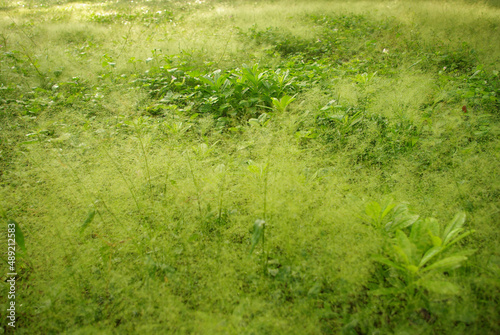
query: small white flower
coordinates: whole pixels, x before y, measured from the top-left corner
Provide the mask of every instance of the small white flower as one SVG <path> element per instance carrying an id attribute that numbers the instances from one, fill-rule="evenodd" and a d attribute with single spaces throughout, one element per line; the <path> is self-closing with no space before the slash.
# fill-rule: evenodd
<path id="1" fill-rule="evenodd" d="M 386 54 L 390 53 L 389 52 L 389 50 L 385 48 L 384 48 L 382 52 Z"/>

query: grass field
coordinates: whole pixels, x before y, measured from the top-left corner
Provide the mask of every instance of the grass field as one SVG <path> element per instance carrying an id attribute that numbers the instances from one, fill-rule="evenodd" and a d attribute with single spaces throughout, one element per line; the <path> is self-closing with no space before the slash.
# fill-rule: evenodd
<path id="1" fill-rule="evenodd" d="M 1 237 L 0 334 L 327 334 L 500 334 L 500 163 L 500 5 L 498 1 L 297 1 L 137 0 L 132 1 L 0 0 L 0 195 Z M 10 232 L 17 240 L 15 255 L 8 249 Z M 8 317 L 11 302 L 15 302 L 15 323 Z M 16 273 L 15 288 L 10 280 L 12 271 Z"/>

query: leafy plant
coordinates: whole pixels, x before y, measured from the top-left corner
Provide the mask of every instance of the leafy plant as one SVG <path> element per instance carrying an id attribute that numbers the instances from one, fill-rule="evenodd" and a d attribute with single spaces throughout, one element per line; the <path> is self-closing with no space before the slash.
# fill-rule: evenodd
<path id="1" fill-rule="evenodd" d="M 415 223 L 419 219 L 418 215 L 411 214 L 408 209 L 407 205 L 403 204 L 396 204 L 392 202 L 392 199 L 387 199 L 381 203 L 373 201 L 367 204 L 365 212 L 372 226 L 379 230 L 386 232 L 384 233 L 394 232 L 408 227 Z"/>
<path id="2" fill-rule="evenodd" d="M 231 89 L 232 83 L 229 79 L 229 73 L 222 74 L 220 69 L 210 74 L 207 74 L 199 77 L 200 81 L 208 86 L 208 90 L 210 90 L 214 93 L 219 94 L 229 93 L 227 89 Z"/>
<path id="3" fill-rule="evenodd" d="M 475 72 L 471 75 L 464 75 L 460 78 L 461 84 L 458 93 L 461 99 L 466 99 L 467 103 L 475 107 L 500 108 L 500 80 L 499 73 L 496 69 L 490 72 L 486 71 L 480 67 L 476 67 Z"/>
<path id="4" fill-rule="evenodd" d="M 251 245 L 250 254 L 252 254 L 254 250 L 258 243 L 262 241 L 262 249 L 264 252 L 265 244 L 265 221 L 261 219 L 257 219 L 254 223 L 253 228 L 253 232 L 251 240 Z"/>
<path id="5" fill-rule="evenodd" d="M 246 119 L 250 116 L 259 116 L 261 109 L 272 109 L 272 105 L 278 110 L 283 111 L 295 99 L 287 94 L 296 91 L 298 87 L 293 78 L 289 75 L 289 71 L 261 69 L 257 63 L 252 66 L 245 65 L 241 68 L 224 71 L 219 69 L 212 72 L 205 73 L 179 68 L 160 68 L 156 70 L 152 77 L 149 71 L 147 77 L 140 80 L 150 92 L 153 98 L 159 98 L 163 104 L 172 103 L 185 106 L 197 101 L 189 110 L 212 114 L 222 122 L 225 118 Z"/>
<path id="6" fill-rule="evenodd" d="M 280 112 L 284 112 L 289 104 L 295 100 L 297 100 L 295 98 L 287 95 L 286 95 L 281 98 L 281 99 L 277 100 L 279 99 L 273 97 L 272 100 L 272 102 L 276 110 Z"/>
<path id="7" fill-rule="evenodd" d="M 262 113 L 258 118 L 252 118 L 248 121 L 251 126 L 258 127 L 265 127 L 269 123 L 271 119 L 270 115 L 266 113 Z"/>
<path id="8" fill-rule="evenodd" d="M 417 221 L 413 224 L 409 235 L 400 229 L 395 229 L 395 235 L 386 246 L 385 255 L 378 254 L 373 256 L 374 261 L 387 266 L 392 270 L 396 272 L 395 276 L 386 276 L 385 280 L 394 287 L 390 289 L 380 289 L 371 293 L 393 293 L 403 291 L 409 294 L 415 293 L 416 288 L 421 287 L 438 292 L 458 292 L 458 287 L 450 282 L 442 280 L 434 280 L 435 275 L 444 273 L 458 268 L 467 260 L 467 256 L 473 253 L 472 250 L 450 251 L 451 247 L 469 235 L 473 231 L 464 231 L 465 213 L 458 213 L 442 231 L 438 220 L 431 218 Z"/>
<path id="9" fill-rule="evenodd" d="M 329 141 L 339 141 L 339 144 L 345 144 L 348 137 L 357 131 L 361 131 L 363 129 L 364 113 L 351 107 L 347 107 L 337 104 L 336 100 L 332 100 L 322 108 L 316 118 L 317 125 L 323 129 L 326 136 Z"/>
<path id="10" fill-rule="evenodd" d="M 22 305 L 16 305 L 19 333 L 143 333 L 306 334 L 500 333 L 497 313 L 499 300 L 498 217 L 495 150 L 498 146 L 499 46 L 493 43 L 500 20 L 485 4 L 458 5 L 451 15 L 438 0 L 417 7 L 409 0 L 385 7 L 382 1 L 364 1 L 363 10 L 385 9 L 382 14 L 354 15 L 361 9 L 324 0 L 319 7 L 305 0 L 251 2 L 154 0 L 114 1 L 30 0 L 17 3 L 0 0 L 0 11 L 6 14 L 0 35 L 0 200 L 25 232 L 32 269 L 19 244 L 18 285 Z M 458 218 L 453 225 L 419 217 L 406 205 L 389 200 L 367 203 L 357 221 L 349 211 L 361 198 L 398 194 L 442 216 L 445 206 L 467 210 L 480 236 L 469 241 L 469 228 Z M 231 32 L 235 26 L 246 26 L 255 23 L 238 41 Z M 409 20 L 394 19 L 409 5 L 414 13 Z M 480 53 L 459 45 L 468 40 Z M 5 281 L 0 287 L 3 296 L 10 289 Z M 470 258 L 473 247 L 480 251 Z"/>
<path id="11" fill-rule="evenodd" d="M 361 85 L 365 85 L 371 82 L 376 77 L 377 73 L 378 72 L 370 73 L 369 74 L 365 72 L 366 73 L 358 74 L 353 78 L 353 80 L 354 82 Z"/>

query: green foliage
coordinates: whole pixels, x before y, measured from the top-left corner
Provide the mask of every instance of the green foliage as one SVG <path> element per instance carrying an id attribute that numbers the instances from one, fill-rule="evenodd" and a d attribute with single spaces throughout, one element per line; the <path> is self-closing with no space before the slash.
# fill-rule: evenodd
<path id="1" fill-rule="evenodd" d="M 293 35 L 279 29 L 269 27 L 262 31 L 258 31 L 256 26 L 254 24 L 246 33 L 240 29 L 239 34 L 242 38 L 253 40 L 259 46 L 263 44 L 272 46 L 270 50 L 272 54 L 275 52 L 285 56 L 289 56 L 297 54 L 307 54 L 309 55 L 323 52 L 323 50 L 316 49 L 310 41 L 300 39 Z"/>
<path id="2" fill-rule="evenodd" d="M 498 70 L 495 70 L 488 72 L 479 67 L 471 76 L 462 76 L 462 85 L 458 92 L 460 97 L 466 100 L 470 106 L 481 108 L 492 109 L 492 110 L 500 108 L 500 79 Z"/>
<path id="3" fill-rule="evenodd" d="M 449 281 L 435 280 L 437 274 L 448 273 L 460 267 L 474 251 L 466 250 L 453 251 L 449 248 L 472 233 L 472 231 L 464 232 L 465 213 L 458 213 L 443 230 L 437 220 L 433 218 L 422 219 L 406 214 L 407 219 L 398 224 L 397 219 L 393 230 L 394 236 L 386 247 L 385 255 L 374 255 L 373 260 L 394 270 L 399 275 L 386 277 L 385 280 L 397 290 L 382 288 L 372 292 L 374 294 L 396 293 L 398 288 L 408 294 L 414 294 L 416 287 L 421 287 L 440 294 L 458 294 L 460 288 Z M 367 207 L 367 213 L 373 214 L 381 212 L 381 206 L 375 203 L 370 203 Z M 386 213 L 391 211 L 391 205 L 386 205 L 383 213 L 374 215 L 378 220 Z M 411 226 L 409 236 L 401 229 Z"/>
<path id="4" fill-rule="evenodd" d="M 499 48 L 494 42 L 500 18 L 497 12 L 483 4 L 455 0 L 453 12 L 447 3 L 402 1 L 395 5 L 382 2 L 296 1 L 249 2 L 160 0 L 102 1 L 30 0 L 3 4 L 0 39 L 0 195 L 3 217 L 19 220 L 23 230 L 16 229 L 19 250 L 17 292 L 18 334 L 46 333 L 305 334 L 364 334 L 499 333 L 498 317 L 499 291 L 498 165 L 495 160 L 498 147 Z M 7 296 L 9 285 L 0 285 L 0 296 Z M 459 212 L 449 224 L 440 223 Z"/>
<path id="5" fill-rule="evenodd" d="M 327 141 L 339 141 L 339 144 L 345 144 L 348 137 L 353 134 L 362 130 L 363 126 L 363 114 L 361 111 L 357 111 L 350 107 L 345 107 L 337 104 L 336 100 L 332 100 L 321 109 L 317 117 L 317 122 L 318 126 L 326 130 Z"/>
<path id="6" fill-rule="evenodd" d="M 271 119 L 270 115 L 266 113 L 262 113 L 258 118 L 252 118 L 248 120 L 249 124 L 255 127 L 255 126 L 260 127 L 264 127 L 268 125 Z"/>
<path id="7" fill-rule="evenodd" d="M 177 68 L 158 68 L 156 73 L 148 72 L 147 77 L 141 80 L 143 87 L 150 91 L 151 96 L 159 100 L 163 104 L 175 103 L 181 105 L 186 109 L 204 114 L 210 113 L 216 118 L 232 117 L 238 119 L 244 119 L 250 116 L 259 115 L 262 108 L 270 108 L 274 105 L 278 110 L 282 111 L 294 100 L 286 94 L 297 90 L 297 86 L 294 82 L 294 78 L 290 78 L 288 71 L 276 70 L 263 70 L 256 64 L 251 67 L 245 65 L 241 68 L 227 71 L 217 70 L 205 74 L 195 71 L 188 71 Z"/>
<path id="8" fill-rule="evenodd" d="M 369 163 L 385 163 L 396 158 L 399 155 L 410 152 L 416 148 L 419 142 L 421 134 L 421 130 L 410 121 L 404 118 L 394 120 L 390 120 L 378 114 L 369 114 L 361 107 L 349 107 L 341 105 L 336 100 L 332 100 L 320 109 L 316 116 L 316 128 L 321 132 L 319 137 L 334 148 L 340 149 L 356 145 L 351 144 L 363 140 L 366 144 L 359 149 L 352 150 L 352 153 L 358 161 L 363 161 Z"/>
<path id="9" fill-rule="evenodd" d="M 439 50 L 439 48 L 430 55 L 427 56 L 430 62 L 435 64 L 439 68 L 447 71 L 453 73 L 470 73 L 475 66 L 477 62 L 475 51 L 465 44 L 464 43 L 461 47 L 455 50 Z"/>
<path id="10" fill-rule="evenodd" d="M 242 38 L 254 41 L 257 46 L 263 45 L 267 47 L 268 54 L 278 54 L 284 57 L 297 56 L 301 56 L 308 60 L 327 59 L 331 61 L 341 62 L 356 56 L 365 56 L 367 53 L 375 51 L 377 32 L 388 27 L 388 22 L 371 22 L 361 15 L 308 15 L 301 19 L 304 24 L 313 24 L 316 28 L 317 32 L 315 37 L 309 39 L 297 37 L 283 29 L 273 27 L 269 27 L 264 30 L 258 30 L 256 24 L 250 28 L 246 32 L 239 28 L 239 34 Z M 364 42 L 369 40 L 369 44 Z"/>
<path id="11" fill-rule="evenodd" d="M 370 222 L 373 227 L 386 233 L 393 232 L 406 228 L 414 224 L 419 219 L 418 215 L 411 214 L 406 204 L 394 204 L 391 199 L 387 199 L 381 204 L 375 201 L 370 202 L 366 206 L 365 212 L 368 217 Z"/>
<path id="12" fill-rule="evenodd" d="M 279 100 L 276 98 L 272 98 L 272 101 L 273 105 L 277 111 L 282 112 L 284 112 L 289 104 L 295 100 L 297 100 L 293 97 L 291 97 L 287 95 L 286 95 L 279 99 Z"/>

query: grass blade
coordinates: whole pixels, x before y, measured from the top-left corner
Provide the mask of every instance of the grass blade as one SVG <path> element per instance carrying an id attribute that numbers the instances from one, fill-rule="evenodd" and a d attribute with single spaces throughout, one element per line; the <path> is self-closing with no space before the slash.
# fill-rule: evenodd
<path id="1" fill-rule="evenodd" d="M 446 238 L 450 232 L 455 231 L 455 230 L 460 228 L 464 225 L 466 217 L 465 213 L 461 212 L 462 213 L 457 213 L 453 219 L 447 226 L 443 234 L 443 239 L 447 239 Z"/>
<path id="2" fill-rule="evenodd" d="M 81 232 L 82 234 L 87 227 L 93 220 L 94 218 L 96 213 L 94 209 L 93 209 L 88 213 L 87 217 L 81 226 L 80 230 L 80 234 Z"/>
<path id="3" fill-rule="evenodd" d="M 265 221 L 260 219 L 257 219 L 254 224 L 254 229 L 251 241 L 251 247 L 250 254 L 252 254 L 255 247 L 262 238 L 265 225 Z"/>

